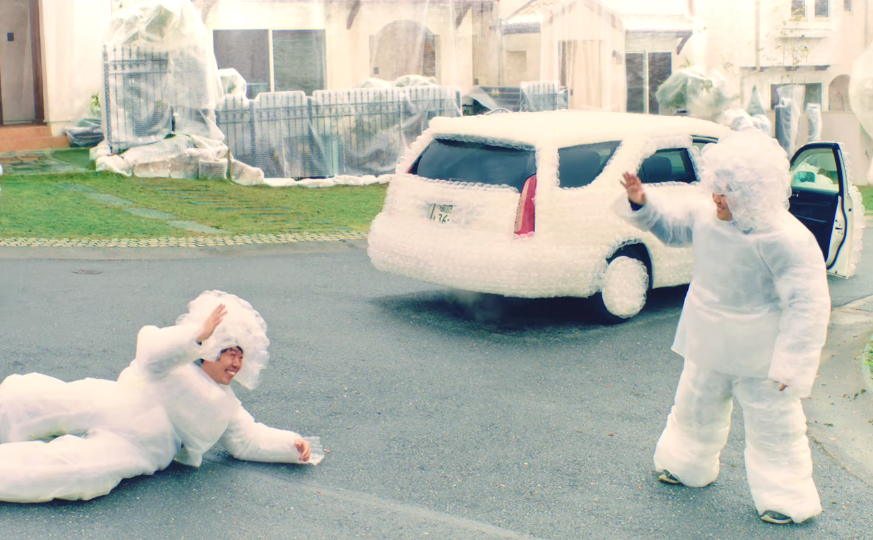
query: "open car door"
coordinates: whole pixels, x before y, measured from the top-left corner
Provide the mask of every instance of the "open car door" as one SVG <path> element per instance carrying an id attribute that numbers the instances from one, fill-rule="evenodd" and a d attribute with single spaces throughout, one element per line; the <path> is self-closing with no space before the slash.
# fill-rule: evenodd
<path id="1" fill-rule="evenodd" d="M 853 273 L 857 261 L 852 259 L 859 255 L 854 248 L 855 228 L 863 227 L 863 206 L 858 204 L 849 181 L 842 152 L 839 143 L 827 142 L 816 142 L 804 145 L 796 152 L 791 161 L 792 194 L 790 200 L 790 212 L 813 233 L 823 253 L 828 273 L 847 278 Z M 856 220 L 855 212 L 861 212 L 861 220 Z"/>

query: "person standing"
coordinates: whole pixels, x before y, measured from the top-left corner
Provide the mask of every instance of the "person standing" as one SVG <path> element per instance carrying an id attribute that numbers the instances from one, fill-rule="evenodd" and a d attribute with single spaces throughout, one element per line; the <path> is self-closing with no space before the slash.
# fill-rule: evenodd
<path id="1" fill-rule="evenodd" d="M 812 476 L 812 462 L 801 399 L 810 394 L 825 343 L 830 312 L 830 300 L 823 256 L 811 232 L 786 210 L 791 191 L 788 158 L 775 140 L 753 129 L 732 133 L 702 151 L 701 188 L 712 195 L 714 207 L 683 205 L 648 194 L 636 174 L 624 173 L 622 183 L 627 195 L 620 200 L 619 211 L 628 221 L 671 246 L 691 245 L 696 261 L 672 348 L 684 358 L 684 366 L 666 426 L 657 444 L 653 460 L 661 482 L 695 487 L 704 487 L 718 478 L 720 453 L 727 441 L 734 398 L 742 407 L 745 424 L 745 461 L 750 491 L 762 520 L 775 524 L 800 523 L 823 512 Z"/>

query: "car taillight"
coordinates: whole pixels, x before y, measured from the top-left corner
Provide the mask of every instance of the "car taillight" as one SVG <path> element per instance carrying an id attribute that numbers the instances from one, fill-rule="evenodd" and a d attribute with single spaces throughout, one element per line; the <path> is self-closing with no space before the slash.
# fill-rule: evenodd
<path id="1" fill-rule="evenodd" d="M 523 235 L 533 233 L 535 229 L 535 202 L 537 179 L 535 174 L 526 180 L 520 196 L 515 225 L 515 235 Z"/>

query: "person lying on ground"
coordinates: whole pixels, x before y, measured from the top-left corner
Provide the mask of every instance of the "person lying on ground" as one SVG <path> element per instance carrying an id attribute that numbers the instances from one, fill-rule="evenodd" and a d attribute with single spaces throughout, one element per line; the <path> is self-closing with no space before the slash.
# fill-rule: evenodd
<path id="1" fill-rule="evenodd" d="M 239 460 L 316 465 L 324 456 L 299 434 L 258 424 L 237 399 L 229 384 L 234 380 L 253 389 L 268 359 L 266 323 L 247 301 L 222 291 L 206 291 L 189 304 L 189 312 L 178 318 L 174 327 L 145 326 L 138 334 L 135 358 L 115 381 L 89 378 L 68 383 L 43 374 L 10 375 L 0 385 L 0 502 L 42 502 L 54 499 L 85 500 L 110 493 L 124 478 L 155 473 L 175 461 L 199 468 L 204 454 L 218 442 Z"/>

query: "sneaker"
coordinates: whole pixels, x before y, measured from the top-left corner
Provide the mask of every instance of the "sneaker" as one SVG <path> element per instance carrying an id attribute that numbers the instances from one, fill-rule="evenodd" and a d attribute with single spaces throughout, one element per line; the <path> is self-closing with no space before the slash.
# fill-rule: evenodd
<path id="1" fill-rule="evenodd" d="M 669 471 L 665 470 L 658 476 L 658 480 L 663 483 L 674 485 L 682 485 L 682 482 L 671 473 Z"/>
<path id="2" fill-rule="evenodd" d="M 762 513 L 760 517 L 763 521 L 774 524 L 790 524 L 793 520 L 788 516 L 779 512 L 771 510 L 769 510 Z"/>

